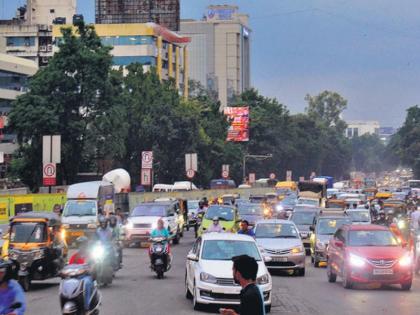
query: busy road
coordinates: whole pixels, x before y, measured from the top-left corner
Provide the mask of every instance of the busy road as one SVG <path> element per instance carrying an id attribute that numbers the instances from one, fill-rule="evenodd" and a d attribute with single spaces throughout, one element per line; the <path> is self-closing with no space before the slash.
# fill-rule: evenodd
<path id="1" fill-rule="evenodd" d="M 399 286 L 381 287 L 383 288 L 358 286 L 355 290 L 347 290 L 342 287 L 340 279 L 334 284 L 328 283 L 325 268 L 315 268 L 310 265 L 311 260 L 307 259 L 307 271 L 305 277 L 291 276 L 287 273 L 274 273 L 273 278 L 273 302 L 271 314 L 333 314 L 338 312 L 342 314 L 415 314 L 420 306 L 419 294 L 420 286 L 418 278 L 415 279 L 411 291 L 406 292 L 400 290 Z M 172 247 L 174 256 L 173 268 L 165 275 L 165 280 L 158 280 L 149 268 L 149 261 L 146 248 L 132 248 L 124 250 L 124 267 L 117 274 L 114 282 L 109 287 L 100 289 L 103 295 L 103 303 L 101 309 L 101 314 L 109 315 L 142 314 L 178 314 L 180 315 L 201 313 L 193 310 L 191 302 L 185 298 L 184 287 L 185 262 L 187 253 L 191 249 L 194 239 L 193 232 L 186 232 L 180 244 Z M 34 282 L 31 291 L 27 293 L 28 307 L 28 314 L 34 314 L 55 315 L 61 313 L 58 298 L 59 278 L 41 282 Z M 206 308 L 202 313 L 217 313 L 218 307 Z"/>

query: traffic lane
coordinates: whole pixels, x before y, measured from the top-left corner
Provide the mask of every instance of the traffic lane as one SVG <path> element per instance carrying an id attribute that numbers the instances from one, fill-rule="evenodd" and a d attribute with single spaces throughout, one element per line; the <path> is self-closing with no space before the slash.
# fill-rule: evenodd
<path id="1" fill-rule="evenodd" d="M 273 282 L 273 301 L 272 314 L 332 314 L 336 313 L 353 315 L 356 314 L 385 314 L 417 314 L 420 307 L 420 302 L 418 298 L 420 291 L 419 278 L 415 277 L 411 291 L 402 291 L 399 286 L 386 286 L 378 288 L 377 286 L 356 285 L 355 289 L 349 290 L 342 287 L 341 279 L 337 278 L 337 283 L 329 283 L 327 279 L 325 268 L 315 268 L 311 266 L 309 258 L 307 260 L 306 269 L 306 273 L 305 277 L 299 277 L 291 276 L 284 272 L 281 273 L 277 272 L 272 274 Z"/>

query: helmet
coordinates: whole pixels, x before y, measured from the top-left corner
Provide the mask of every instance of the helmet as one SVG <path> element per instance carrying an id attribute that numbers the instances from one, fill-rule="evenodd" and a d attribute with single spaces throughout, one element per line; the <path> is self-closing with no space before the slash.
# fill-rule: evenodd
<path id="1" fill-rule="evenodd" d="M 79 247 L 79 249 L 83 247 L 87 246 L 87 245 L 89 241 L 89 239 L 85 236 L 81 236 L 76 239 L 76 245 L 78 249 Z"/>
<path id="2" fill-rule="evenodd" d="M 379 211 L 379 215 L 385 215 L 385 213 L 382 209 L 382 211 Z"/>
<path id="3" fill-rule="evenodd" d="M 112 228 L 116 226 L 117 224 L 117 220 L 116 215 L 115 217 L 114 215 L 109 218 L 109 224 L 111 228 L 112 226 Z"/>
<path id="4" fill-rule="evenodd" d="M 13 264 L 12 262 L 8 260 L 0 259 L 0 273 L 3 273 L 4 271 L 4 274 L 1 279 L 1 276 L 0 279 L 0 284 L 4 284 L 2 283 L 9 281 L 11 278 L 12 280 L 12 272 Z"/>
<path id="5" fill-rule="evenodd" d="M 108 227 L 107 226 L 108 221 L 104 216 L 100 216 L 98 222 L 99 220 L 99 225 L 104 228 Z"/>

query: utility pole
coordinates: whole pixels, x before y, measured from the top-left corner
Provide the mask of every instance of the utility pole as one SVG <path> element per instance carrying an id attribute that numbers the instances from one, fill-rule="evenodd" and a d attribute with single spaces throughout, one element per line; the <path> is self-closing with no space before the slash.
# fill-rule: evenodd
<path id="1" fill-rule="evenodd" d="M 264 155 L 260 155 L 244 154 L 243 157 L 243 164 L 242 162 L 243 170 L 243 181 L 245 184 L 246 174 L 246 163 L 247 159 L 264 160 L 272 158 L 273 155 L 271 154 Z"/>

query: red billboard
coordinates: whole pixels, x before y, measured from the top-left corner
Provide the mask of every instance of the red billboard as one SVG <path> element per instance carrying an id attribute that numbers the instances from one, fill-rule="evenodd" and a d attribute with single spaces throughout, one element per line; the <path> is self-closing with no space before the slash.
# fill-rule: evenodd
<path id="1" fill-rule="evenodd" d="M 230 126 L 228 130 L 227 141 L 240 142 L 249 141 L 249 107 L 227 107 L 224 109 L 224 113 L 227 117 L 230 123 Z"/>

